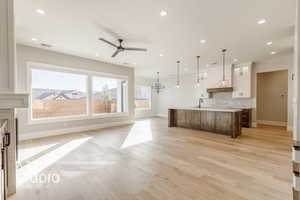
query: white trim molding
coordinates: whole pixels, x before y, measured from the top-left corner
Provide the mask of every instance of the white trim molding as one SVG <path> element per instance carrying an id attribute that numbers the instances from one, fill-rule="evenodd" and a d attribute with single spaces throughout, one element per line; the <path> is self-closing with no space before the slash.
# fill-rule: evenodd
<path id="1" fill-rule="evenodd" d="M 295 58 L 294 67 L 294 73 L 295 77 L 294 84 L 294 97 L 293 101 L 294 111 L 294 120 L 293 141 L 293 190 L 292 188 L 293 194 L 293 199 L 296 200 L 300 200 L 300 161 L 299 163 L 300 157 L 300 125 L 299 121 L 300 117 L 300 97 L 299 99 L 300 91 L 300 85 L 299 87 L 300 79 L 300 0 L 296 0 L 296 8 L 295 27 L 294 54 L 295 52 L 294 60 Z"/>
<path id="2" fill-rule="evenodd" d="M 252 127 L 255 128 L 257 127 L 257 123 L 256 122 L 252 122 Z"/>
<path id="3" fill-rule="evenodd" d="M 168 115 L 166 114 L 157 114 L 157 117 L 166 118 L 168 118 Z"/>
<path id="4" fill-rule="evenodd" d="M 0 66 L 1 70 L 0 79 L 0 92 L 14 93 L 16 86 L 16 78 L 15 51 L 15 47 L 14 14 L 14 0 L 0 0 L 0 20 L 1 24 L 0 35 L 0 49 L 1 53 L 0 58 Z"/>
<path id="5" fill-rule="evenodd" d="M 94 125 L 87 126 L 83 126 L 70 128 L 60 129 L 54 130 L 50 130 L 38 132 L 28 133 L 22 133 L 22 131 L 19 135 L 19 139 L 20 141 L 34 139 L 52 136 L 67 134 L 74 133 L 78 133 L 78 132 L 94 130 L 106 128 L 121 126 L 126 125 L 134 124 L 134 121 L 130 120 L 131 121 L 116 122 L 112 122 Z"/>
<path id="6" fill-rule="evenodd" d="M 261 120 L 257 120 L 256 124 L 257 122 L 257 124 L 261 124 L 275 126 L 287 126 L 287 122 L 273 121 Z"/>
<path id="7" fill-rule="evenodd" d="M 0 109 L 18 108 L 27 108 L 28 106 L 28 102 L 29 96 L 28 94 L 24 94 L 6 93 L 0 93 Z"/>

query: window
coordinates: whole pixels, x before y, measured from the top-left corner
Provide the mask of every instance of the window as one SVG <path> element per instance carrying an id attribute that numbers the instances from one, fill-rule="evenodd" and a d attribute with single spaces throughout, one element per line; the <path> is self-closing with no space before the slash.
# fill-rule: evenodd
<path id="1" fill-rule="evenodd" d="M 42 123 L 83 119 L 90 119 L 123 116 L 128 116 L 128 76 L 123 76 L 76 69 L 67 68 L 38 63 L 30 63 L 28 65 L 29 72 L 29 85 L 31 92 L 31 97 L 29 115 L 29 123 Z"/>
<path id="2" fill-rule="evenodd" d="M 136 86 L 135 93 L 135 105 L 136 109 L 151 109 L 151 87 L 147 86 Z"/>
<path id="3" fill-rule="evenodd" d="M 73 73 L 69 73 L 36 69 L 31 69 L 31 92 L 32 96 L 31 105 L 31 111 L 32 119 L 41 119 L 62 117 L 75 116 L 87 115 L 87 75 Z"/>
<path id="4" fill-rule="evenodd" d="M 127 108 L 126 104 L 127 100 L 127 80 L 123 80 L 112 78 L 103 77 L 97 76 L 93 76 L 92 79 L 93 96 L 92 101 L 92 110 L 93 114 L 113 113 L 117 113 L 126 112 Z"/>

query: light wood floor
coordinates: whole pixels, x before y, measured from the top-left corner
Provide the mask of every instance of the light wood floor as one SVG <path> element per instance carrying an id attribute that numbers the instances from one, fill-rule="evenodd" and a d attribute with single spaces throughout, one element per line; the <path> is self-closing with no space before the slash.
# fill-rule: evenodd
<path id="1" fill-rule="evenodd" d="M 156 118 L 138 121 L 134 125 L 105 129 L 23 142 L 20 147 L 20 160 L 23 167 L 18 170 L 18 182 L 17 195 L 12 199 L 25 200 L 247 200 L 287 200 L 292 198 L 291 189 L 292 178 L 291 169 L 291 134 L 282 129 L 265 127 L 250 129 L 244 129 L 241 138 L 233 139 L 225 136 L 198 131 L 176 128 L 168 128 L 166 119 Z M 39 174 L 44 175 L 56 174 L 60 176 L 60 183 L 37 183 L 31 177 Z"/>

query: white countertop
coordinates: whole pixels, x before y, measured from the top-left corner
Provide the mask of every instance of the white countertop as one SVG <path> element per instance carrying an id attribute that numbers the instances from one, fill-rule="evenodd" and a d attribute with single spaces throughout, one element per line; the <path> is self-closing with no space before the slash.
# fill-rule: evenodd
<path id="1" fill-rule="evenodd" d="M 183 110 L 188 110 L 203 111 L 207 111 L 222 112 L 241 112 L 242 110 L 242 109 L 226 108 L 221 108 L 205 107 L 200 108 L 194 107 L 172 107 L 168 109 L 172 109 Z"/>

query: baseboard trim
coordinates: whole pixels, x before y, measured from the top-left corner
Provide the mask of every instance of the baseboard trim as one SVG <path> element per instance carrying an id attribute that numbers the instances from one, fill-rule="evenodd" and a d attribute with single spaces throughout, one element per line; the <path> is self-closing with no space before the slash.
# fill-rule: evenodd
<path id="1" fill-rule="evenodd" d="M 94 125 L 77 127 L 71 128 L 60 129 L 48 131 L 35 132 L 27 134 L 25 133 L 22 134 L 21 132 L 19 135 L 19 140 L 22 141 L 27 140 L 40 138 L 52 136 L 61 135 L 66 134 L 79 132 L 93 130 L 101 129 L 105 128 L 121 126 L 126 125 L 134 124 L 134 121 L 130 120 L 128 121 L 116 122 L 112 122 Z"/>
<path id="2" fill-rule="evenodd" d="M 158 115 L 151 114 L 149 115 L 147 115 L 135 116 L 135 119 L 138 120 L 142 119 L 153 118 L 157 116 Z"/>
<path id="3" fill-rule="evenodd" d="M 293 126 L 287 126 L 287 131 L 292 132 L 293 132 Z"/>
<path id="4" fill-rule="evenodd" d="M 273 121 L 259 120 L 258 119 L 257 124 L 271 125 L 274 126 L 287 126 L 287 122 Z"/>
<path id="5" fill-rule="evenodd" d="M 157 114 L 157 117 L 166 118 L 168 118 L 168 115 L 166 114 Z"/>

